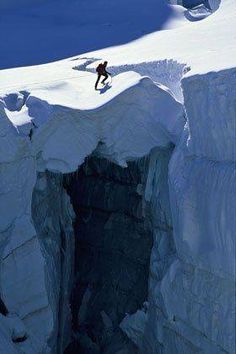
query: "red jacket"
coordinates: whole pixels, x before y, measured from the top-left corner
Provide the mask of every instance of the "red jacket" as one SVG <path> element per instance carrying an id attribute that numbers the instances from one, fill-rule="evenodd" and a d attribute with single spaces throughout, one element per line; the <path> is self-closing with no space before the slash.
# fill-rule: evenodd
<path id="1" fill-rule="evenodd" d="M 96 69 L 97 73 L 100 75 L 106 74 L 106 65 L 105 65 L 101 63 L 101 64 L 98 65 Z"/>

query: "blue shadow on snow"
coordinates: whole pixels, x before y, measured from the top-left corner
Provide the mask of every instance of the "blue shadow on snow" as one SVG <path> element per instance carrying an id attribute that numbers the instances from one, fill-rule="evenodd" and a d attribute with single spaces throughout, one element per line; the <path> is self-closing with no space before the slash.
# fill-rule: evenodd
<path id="1" fill-rule="evenodd" d="M 144 35 L 160 30 L 172 14 L 171 8 L 166 5 L 166 0 L 94 0 L 90 1 L 76 0 L 63 0 L 59 1 L 51 0 L 37 4 L 39 0 L 35 0 L 34 5 L 24 4 L 26 0 L 22 0 L 21 6 L 14 0 L 9 0 L 10 3 L 15 1 L 16 5 L 2 10 L 0 5 L 0 33 L 4 39 L 1 44 L 0 59 L 0 69 L 21 66 L 35 65 L 49 62 L 116 45 L 120 45 L 139 38 Z"/>

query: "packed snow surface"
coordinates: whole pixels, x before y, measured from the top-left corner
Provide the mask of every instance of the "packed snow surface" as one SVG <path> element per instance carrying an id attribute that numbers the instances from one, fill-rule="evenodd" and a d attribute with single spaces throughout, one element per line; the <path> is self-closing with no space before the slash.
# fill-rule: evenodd
<path id="1" fill-rule="evenodd" d="M 181 64 L 187 64 L 191 69 L 187 75 L 191 75 L 226 69 L 231 67 L 235 67 L 236 49 L 235 43 L 236 33 L 235 21 L 236 7 L 234 0 L 224 0 L 217 11 L 199 22 L 193 22 L 184 20 L 180 21 L 180 25 L 176 28 L 154 32 L 130 43 L 84 54 L 80 57 L 77 56 L 72 59 L 61 61 L 55 63 L 40 66 L 26 67 L 21 69 L 5 70 L 0 72 L 0 91 L 6 92 L 7 89 L 14 89 L 18 90 L 35 86 L 54 81 L 64 81 L 79 78 L 87 74 L 72 71 L 71 69 L 81 64 L 81 58 L 98 59 L 96 60 L 105 59 L 109 61 L 109 65 L 119 67 L 128 64 L 136 64 L 153 61 L 174 60 Z M 1 56 L 9 52 L 9 48 L 16 48 L 8 43 L 8 50 L 1 49 Z M 9 61 L 9 54 L 6 59 L 0 60 L 1 67 L 5 67 L 3 60 Z M 64 48 L 62 41 L 60 36 L 60 47 Z M 34 43 L 43 43 L 34 38 Z M 42 51 L 38 49 L 34 51 L 38 54 Z M 19 58 L 19 54 L 13 57 Z M 60 6 L 64 5 L 62 0 Z M 96 64 L 91 64 L 94 68 Z M 40 63 L 35 60 L 34 63 Z M 4 29 L 0 32 L 4 33 Z M 68 42 L 64 40 L 64 44 Z M 120 31 L 115 30 L 116 33 Z M 26 49 L 29 47 L 25 45 Z"/>
<path id="2" fill-rule="evenodd" d="M 151 21 L 142 34 L 136 32 L 139 17 L 134 17 L 134 23 L 121 22 L 120 12 L 124 3 L 120 4 L 119 12 L 113 11 L 108 25 L 94 20 L 95 8 L 90 14 L 94 28 L 80 24 L 77 34 L 73 20 L 69 32 L 63 30 L 64 25 L 68 30 L 68 18 L 77 18 L 76 7 L 99 6 L 86 2 L 52 2 L 19 10 L 19 15 L 7 11 L 0 27 L 2 33 L 9 33 L 9 41 L 3 42 L 0 57 L 2 67 L 39 63 L 87 51 L 82 55 L 48 64 L 0 71 L 0 236 L 1 269 L 0 276 L 0 296 L 9 311 L 9 316 L 0 315 L 0 345 L 5 348 L 5 354 L 23 351 L 27 353 L 52 353 L 58 324 L 58 293 L 62 282 L 66 294 L 69 279 L 60 280 L 60 273 L 50 271 L 58 259 L 56 251 L 59 247 L 61 227 L 65 234 L 71 234 L 72 217 L 68 198 L 58 177 L 52 185 L 47 184 L 46 171 L 65 173 L 76 171 L 86 157 L 93 153 L 126 167 L 128 162 L 153 153 L 144 197 L 153 207 L 153 248 L 150 266 L 150 283 L 148 304 L 134 315 L 128 313 L 120 327 L 143 353 L 155 354 L 164 348 L 166 353 L 235 353 L 235 306 L 234 302 L 235 258 L 235 130 L 236 47 L 235 6 L 234 0 L 224 0 L 216 12 L 202 16 L 203 8 L 188 11 L 178 7 L 166 7 L 161 0 L 159 9 L 163 7 L 166 18 L 153 11 Z M 113 78 L 109 85 L 94 91 L 96 77 L 94 71 L 98 61 L 108 59 Z M 99 32 L 101 38 L 109 38 L 110 26 L 114 28 L 112 42 L 97 42 L 78 49 L 70 48 L 68 37 L 74 32 L 74 40 L 80 34 L 90 39 Z M 163 171 L 163 161 L 153 152 L 154 148 L 170 148 L 176 145 L 169 166 L 169 189 Z M 162 229 L 156 221 L 162 217 L 173 232 L 173 249 L 166 241 L 166 236 L 170 230 Z M 34 203 L 39 206 L 36 224 L 32 223 L 32 193 L 37 190 Z M 22 47 L 22 38 L 27 41 L 24 53 L 15 57 L 6 50 L 14 48 L 14 53 Z M 48 49 L 55 40 L 56 55 L 47 57 Z M 144 4 L 139 0 L 130 7 L 125 15 L 128 21 L 129 11 Z M 23 343 L 15 344 L 11 340 L 23 337 L 25 331 L 26 337 Z M 148 14 L 148 6 L 145 1 L 144 25 Z M 28 25 L 33 23 L 32 36 L 28 36 Z M 49 29 L 49 23 L 55 11 L 55 22 Z M 110 45 L 115 46 L 94 52 L 89 51 Z M 61 38 L 56 22 L 66 36 Z M 43 15 L 45 27 L 38 28 Z M 32 53 L 32 43 L 37 43 L 37 50 Z M 12 23 L 19 27 L 14 33 Z M 176 16 L 178 12 L 178 23 L 172 21 Z M 65 10 L 65 17 L 57 15 Z M 59 203 L 53 203 L 56 194 Z M 50 34 L 48 42 L 42 40 Z M 130 32 L 130 37 L 121 36 Z M 159 17 L 155 25 L 155 16 Z"/>
<path id="3" fill-rule="evenodd" d="M 176 101 L 166 87 L 154 84 L 150 79 L 133 72 L 128 72 L 115 76 L 113 83 L 113 87 L 107 86 L 98 91 L 92 90 L 92 92 L 86 90 L 87 85 L 92 86 L 94 75 L 89 73 L 86 78 L 82 79 L 78 82 L 56 84 L 34 90 L 27 97 L 24 105 L 20 111 L 13 111 L 9 109 L 9 102 L 17 101 L 15 95 L 10 94 L 3 97 L 2 106 L 12 125 L 19 134 L 18 142 L 23 136 L 27 141 L 31 128 L 34 132 L 32 148 L 36 154 L 41 153 L 44 161 L 55 171 L 68 172 L 73 170 L 96 148 L 99 143 L 103 143 L 107 153 L 114 154 L 113 160 L 125 165 L 125 161 L 130 158 L 140 157 L 146 154 L 156 145 L 167 145 L 171 142 L 175 144 L 178 139 L 185 121 L 182 105 Z M 66 164 L 64 168 L 55 166 L 61 161 Z M 160 131 L 158 135 L 153 135 L 153 130 Z M 137 106 L 137 97 L 139 97 L 139 103 Z"/>

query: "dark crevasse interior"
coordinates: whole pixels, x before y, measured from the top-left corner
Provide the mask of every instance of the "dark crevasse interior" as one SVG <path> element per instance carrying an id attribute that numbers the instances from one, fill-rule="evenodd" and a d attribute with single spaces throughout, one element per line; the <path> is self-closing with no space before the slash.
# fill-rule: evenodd
<path id="1" fill-rule="evenodd" d="M 8 312 L 7 308 L 5 304 L 1 298 L 0 296 L 0 313 L 5 316 L 9 313 Z"/>
<path id="2" fill-rule="evenodd" d="M 75 238 L 75 261 L 73 290 L 71 297 L 72 323 L 74 337 L 73 341 L 65 350 L 64 354 L 121 353 L 136 353 L 136 348 L 118 326 L 127 313 L 133 313 L 142 307 L 148 296 L 148 282 L 150 255 L 153 241 L 152 240 L 151 223 L 148 216 L 148 207 L 144 205 L 142 193 L 145 183 L 148 159 L 144 158 L 134 162 L 129 163 L 127 168 L 122 168 L 104 159 L 89 157 L 76 173 L 64 177 L 64 186 L 70 196 L 76 216 L 74 224 Z"/>

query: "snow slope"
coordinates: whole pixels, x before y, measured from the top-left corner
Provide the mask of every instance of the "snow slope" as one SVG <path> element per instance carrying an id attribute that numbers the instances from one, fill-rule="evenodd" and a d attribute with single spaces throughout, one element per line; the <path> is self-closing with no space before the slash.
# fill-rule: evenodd
<path id="1" fill-rule="evenodd" d="M 138 38 L 148 33 L 162 29 L 180 25 L 185 18 L 184 11 L 181 7 L 173 9 L 163 0 L 131 0 L 127 1 L 123 0 L 95 0 L 91 1 L 79 0 L 51 0 L 45 1 L 36 0 L 32 1 L 26 0 L 19 2 L 12 0 L 0 3 L 1 15 L 0 30 L 3 37 L 8 39 L 1 44 L 0 63 L 0 68 L 5 68 L 45 63 L 89 51 L 125 43 Z"/>
<path id="2" fill-rule="evenodd" d="M 189 75 L 204 73 L 211 71 L 217 71 L 235 66 L 235 56 L 236 52 L 235 45 L 235 35 L 236 37 L 235 20 L 236 7 L 235 2 L 228 0 L 224 0 L 217 11 L 210 16 L 199 22 L 189 22 L 178 28 L 168 31 L 161 31 L 153 33 L 133 42 L 123 46 L 124 47 L 111 48 L 93 53 L 91 56 L 98 58 L 105 58 L 113 65 L 135 64 L 141 62 L 156 60 L 174 59 L 180 63 L 184 63 L 191 67 L 191 71 Z M 90 52 L 85 55 L 90 58 Z"/>
<path id="3" fill-rule="evenodd" d="M 109 61 L 110 66 L 114 67 L 114 73 L 130 70 L 141 70 L 135 65 L 140 64 L 153 62 L 154 65 L 144 68 L 143 65 L 141 75 L 151 76 L 154 81 L 162 81 L 163 71 L 166 71 L 164 81 L 169 85 L 170 81 L 179 83 L 183 73 L 176 69 L 174 64 L 172 68 L 166 67 L 157 67 L 155 63 L 165 66 L 162 61 L 176 61 L 178 65 L 187 65 L 191 70 L 188 75 L 204 73 L 235 67 L 235 59 L 236 55 L 235 42 L 236 31 L 235 26 L 235 17 L 236 7 L 234 1 L 230 0 L 224 0 L 218 10 L 210 16 L 199 22 L 181 21 L 181 26 L 170 30 L 158 31 L 127 44 L 113 47 L 94 52 L 84 54 L 80 57 L 77 56 L 70 59 L 50 64 L 9 70 L 4 70 L 0 72 L 0 78 L 1 82 L 0 91 L 5 93 L 8 89 L 17 91 L 30 89 L 30 87 L 40 86 L 45 83 L 60 82 L 78 78 L 82 76 L 86 77 L 86 73 L 77 73 L 71 70 L 79 66 L 87 60 L 95 63 L 90 65 L 91 70 L 95 68 L 96 60 L 105 59 Z M 1 50 L 2 55 L 8 52 Z M 9 55 L 5 58 L 9 63 Z M 28 52 L 26 57 L 30 57 Z M 129 65 L 128 68 L 123 65 Z"/>
<path id="4" fill-rule="evenodd" d="M 10 313 L 16 312 L 24 324 L 30 339 L 22 344 L 26 353 L 50 353 L 55 346 L 55 334 L 57 330 L 58 292 L 61 282 L 56 272 L 50 277 L 51 263 L 44 260 L 56 259 L 53 248 L 42 242 L 40 235 L 55 233 L 54 241 L 59 239 L 60 228 L 54 230 L 53 225 L 59 211 L 52 208 L 52 216 L 46 220 L 45 229 L 37 229 L 32 222 L 32 195 L 34 187 L 40 192 L 36 199 L 37 205 L 49 195 L 52 187 L 47 184 L 46 177 L 39 178 L 38 174 L 47 170 L 58 173 L 67 173 L 73 171 L 93 152 L 125 167 L 127 161 L 148 155 L 156 147 L 176 146 L 169 167 L 169 187 L 175 250 L 170 259 L 165 256 L 171 251 L 165 243 L 166 230 L 155 229 L 150 269 L 150 284 L 148 306 L 125 319 L 121 327 L 142 352 L 155 354 L 161 350 L 165 353 L 233 353 L 235 349 L 235 305 L 234 301 L 235 259 L 235 102 L 235 28 L 234 23 L 235 1 L 225 0 L 217 11 L 200 22 L 183 22 L 179 28 L 152 33 L 134 42 L 45 65 L 1 71 L 0 128 L 1 189 L 0 200 L 0 250 L 1 254 L 0 294 Z M 166 212 L 166 196 L 160 186 L 166 185 L 157 161 L 151 166 L 149 182 L 146 187 L 145 198 L 153 205 L 153 220 L 159 217 L 159 208 Z M 108 59 L 114 74 L 112 86 L 94 92 L 95 76 L 93 72 L 97 61 L 101 59 Z M 65 195 L 60 192 L 61 198 L 58 204 L 63 205 L 60 221 L 64 220 L 71 208 Z M 9 342 L 6 354 L 11 353 L 8 333 L 1 332 L 0 343 Z M 39 216 L 37 228 L 39 228 L 50 201 Z M 61 191 L 60 179 L 54 183 L 56 191 Z M 72 220 L 68 218 L 66 225 L 69 234 Z M 15 349 L 19 352 L 20 344 L 14 344 Z M 27 291 L 21 287 L 27 283 Z M 64 309 L 68 300 L 65 295 Z M 63 335 L 69 336 L 66 328 Z"/>

